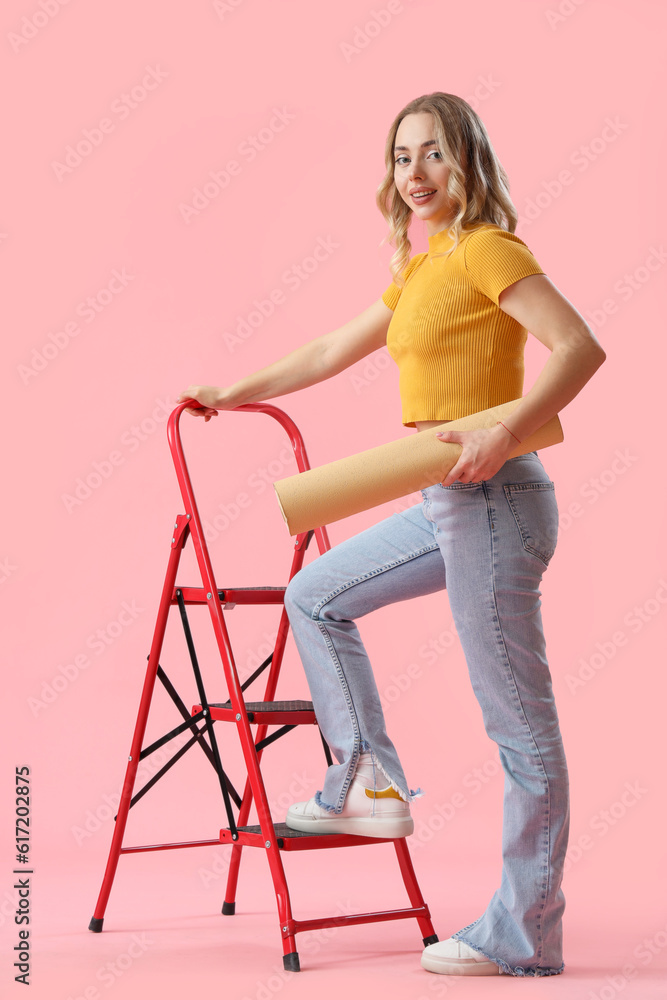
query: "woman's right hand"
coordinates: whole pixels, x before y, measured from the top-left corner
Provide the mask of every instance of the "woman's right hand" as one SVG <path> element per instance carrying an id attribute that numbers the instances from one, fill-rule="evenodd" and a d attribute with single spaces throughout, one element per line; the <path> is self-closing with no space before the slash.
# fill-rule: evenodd
<path id="1" fill-rule="evenodd" d="M 203 416 L 206 421 L 217 414 L 218 409 L 224 409 L 224 391 L 222 388 L 213 386 L 190 385 L 178 396 L 177 403 L 181 403 L 188 399 L 195 399 L 203 405 L 199 408 L 186 407 L 186 412 L 199 417 Z"/>

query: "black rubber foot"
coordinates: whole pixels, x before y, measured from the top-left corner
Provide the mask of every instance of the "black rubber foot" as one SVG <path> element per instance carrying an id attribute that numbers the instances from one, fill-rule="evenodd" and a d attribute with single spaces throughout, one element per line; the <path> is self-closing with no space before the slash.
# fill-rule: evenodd
<path id="1" fill-rule="evenodd" d="M 423 943 L 425 947 L 438 942 L 439 940 L 438 935 L 434 934 L 428 937 L 423 938 Z"/>
<path id="2" fill-rule="evenodd" d="M 102 931 L 104 918 L 95 918 L 93 917 L 90 922 L 88 929 L 93 932 L 98 933 Z"/>
<path id="3" fill-rule="evenodd" d="M 223 901 L 222 910 L 222 915 L 235 915 L 235 902 L 231 902 Z"/>
<path id="4" fill-rule="evenodd" d="M 300 972 L 300 966 L 298 952 L 293 952 L 283 956 L 283 965 L 285 971 Z"/>

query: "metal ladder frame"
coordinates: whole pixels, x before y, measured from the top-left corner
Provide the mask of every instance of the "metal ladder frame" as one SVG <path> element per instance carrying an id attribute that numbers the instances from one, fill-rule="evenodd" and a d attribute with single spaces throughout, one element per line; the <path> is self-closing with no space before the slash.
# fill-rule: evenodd
<path id="1" fill-rule="evenodd" d="M 176 516 L 165 578 L 110 851 L 97 904 L 88 929 L 100 933 L 120 855 L 228 843 L 232 851 L 222 914 L 231 915 L 235 912 L 237 882 L 243 846 L 265 849 L 276 895 L 285 970 L 300 971 L 295 934 L 318 928 L 416 917 L 426 946 L 438 940 L 418 885 L 405 838 L 392 840 L 337 834 L 303 834 L 273 821 L 260 768 L 263 749 L 298 725 L 318 725 L 310 702 L 274 702 L 289 626 L 283 599 L 285 587 L 219 588 L 216 581 L 182 445 L 179 424 L 183 410 L 194 403 L 188 400 L 178 405 L 169 417 L 167 435 L 186 513 Z M 398 909 L 304 920 L 295 920 L 280 852 L 378 844 L 393 842 L 411 906 Z M 122 846 L 129 810 L 195 744 L 199 746 L 218 775 L 228 825 L 215 839 L 136 846 Z M 274 652 L 242 685 L 238 676 L 224 614 L 239 604 L 283 604 Z M 208 605 L 229 696 L 226 703 L 208 702 L 187 615 L 187 605 Z M 189 712 L 159 661 L 171 606 L 178 606 L 200 701 Z M 239 795 L 224 770 L 214 728 L 215 721 L 235 724 L 247 771 L 243 795 Z M 147 747 L 142 747 L 156 680 L 160 680 L 184 721 Z M 271 404 L 260 403 L 239 405 L 233 412 L 263 413 L 277 420 L 288 434 L 300 473 L 310 467 L 301 433 L 288 415 Z M 139 762 L 188 729 L 191 737 L 139 791 L 133 793 Z M 320 554 L 331 548 L 325 526 L 297 535 L 288 582 L 302 566 L 307 546 L 315 536 Z M 181 555 L 189 536 L 194 546 L 202 587 L 180 587 L 175 583 Z M 266 668 L 270 668 L 262 702 L 245 702 L 244 691 Z M 246 826 L 253 800 L 260 824 Z M 322 738 L 327 764 L 332 764 L 329 748 Z M 282 727 L 267 736 L 271 725 Z M 254 736 L 250 725 L 258 726 Z M 234 815 L 232 801 L 239 811 Z"/>

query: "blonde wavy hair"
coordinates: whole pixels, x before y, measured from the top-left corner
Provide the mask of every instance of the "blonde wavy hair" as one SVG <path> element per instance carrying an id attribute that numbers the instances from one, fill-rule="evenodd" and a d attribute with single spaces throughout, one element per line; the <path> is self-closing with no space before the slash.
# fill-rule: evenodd
<path id="1" fill-rule="evenodd" d="M 409 114 L 427 112 L 433 116 L 433 135 L 439 151 L 450 171 L 447 193 L 458 209 L 448 231 L 453 243 L 451 248 L 433 256 L 447 256 L 456 248 L 462 235 L 472 231 L 487 223 L 492 223 L 514 234 L 517 222 L 517 211 L 510 197 L 508 177 L 491 144 L 485 127 L 478 115 L 466 101 L 456 95 L 435 92 L 414 99 L 400 111 L 390 127 L 385 146 L 386 175 L 376 192 L 377 205 L 389 225 L 389 232 L 380 245 L 391 243 L 397 247 L 390 261 L 390 269 L 395 283 L 402 288 L 404 284 L 402 273 L 413 253 L 408 231 L 413 212 L 400 195 L 394 182 L 395 156 L 394 149 L 397 131 L 402 120 Z"/>

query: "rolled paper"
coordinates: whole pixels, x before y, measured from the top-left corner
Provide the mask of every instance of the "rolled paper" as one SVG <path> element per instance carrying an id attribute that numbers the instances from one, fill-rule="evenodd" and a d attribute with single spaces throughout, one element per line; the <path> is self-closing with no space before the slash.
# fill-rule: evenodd
<path id="1" fill-rule="evenodd" d="M 504 421 L 521 402 L 520 398 L 433 427 L 365 451 L 277 481 L 273 484 L 281 510 L 291 536 L 325 525 L 442 482 L 457 461 L 461 452 L 461 444 L 440 441 L 436 436 L 439 431 L 461 431 L 494 427 L 498 421 Z M 563 430 L 557 414 L 512 449 L 509 458 L 547 447 L 563 441 Z"/>

